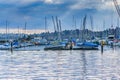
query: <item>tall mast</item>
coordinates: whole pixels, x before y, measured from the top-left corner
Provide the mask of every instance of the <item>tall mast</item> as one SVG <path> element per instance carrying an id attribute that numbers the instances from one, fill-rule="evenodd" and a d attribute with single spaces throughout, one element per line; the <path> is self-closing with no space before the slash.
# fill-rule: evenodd
<path id="1" fill-rule="evenodd" d="M 119 18 L 117 18 L 117 27 L 119 27 Z"/>
<path id="2" fill-rule="evenodd" d="M 27 22 L 25 22 L 25 35 L 26 33 Z"/>
<path id="3" fill-rule="evenodd" d="M 113 0 L 115 7 L 120 18 L 120 8 L 117 1 L 115 0 Z"/>
<path id="4" fill-rule="evenodd" d="M 83 20 L 83 29 L 82 32 L 83 30 L 82 35 L 83 42 L 85 42 L 85 36 L 86 38 L 85 33 L 86 21 L 87 16 L 86 14 Z"/>
<path id="5" fill-rule="evenodd" d="M 114 5 L 118 14 L 118 15 L 120 19 L 120 8 L 118 3 L 117 0 L 113 0 Z M 119 18 L 118 20 L 117 27 L 119 27 Z M 119 29 L 118 31 L 118 36 L 119 34 Z"/>
<path id="6" fill-rule="evenodd" d="M 104 37 L 104 32 L 105 24 L 105 20 L 103 20 L 103 26 L 102 37 Z"/>
<path id="7" fill-rule="evenodd" d="M 8 38 L 8 21 L 6 19 L 6 41 Z"/>
<path id="8" fill-rule="evenodd" d="M 7 37 L 8 27 L 8 21 L 6 19 L 6 35 Z"/>
<path id="9" fill-rule="evenodd" d="M 54 26 L 54 30 L 56 33 L 56 27 L 54 17 L 52 15 L 52 21 Z"/>
<path id="10" fill-rule="evenodd" d="M 92 29 L 91 32 L 92 33 L 91 36 L 91 41 L 93 37 L 94 39 L 94 33 L 93 22 L 93 16 L 90 16 L 91 28 Z"/>
<path id="11" fill-rule="evenodd" d="M 60 33 L 62 31 L 61 24 L 61 20 L 59 20 L 59 21 Z"/>
<path id="12" fill-rule="evenodd" d="M 79 33 L 79 41 L 81 37 L 82 39 L 82 34 L 81 36 L 82 32 L 83 24 L 81 23 L 83 23 L 81 18 L 80 22 L 80 26 Z"/>
<path id="13" fill-rule="evenodd" d="M 77 29 L 76 23 L 76 19 L 74 15 L 73 18 L 73 26 L 75 29 L 75 34 L 74 34 L 77 39 L 77 33 L 76 29 Z"/>
<path id="14" fill-rule="evenodd" d="M 18 36 L 19 34 L 20 31 L 19 30 L 19 25 L 18 28 Z"/>
<path id="15" fill-rule="evenodd" d="M 24 37 L 25 38 L 26 38 L 27 30 L 26 32 L 27 22 L 25 22 L 24 27 L 24 31 L 25 31 L 23 35 Z"/>
<path id="16" fill-rule="evenodd" d="M 74 15 L 73 18 L 73 26 L 76 30 L 76 20 Z"/>
<path id="17" fill-rule="evenodd" d="M 93 18 L 94 17 L 90 16 L 91 26 L 92 31 L 93 29 Z"/>
<path id="18" fill-rule="evenodd" d="M 47 18 L 45 16 L 45 32 L 47 32 Z"/>
<path id="19" fill-rule="evenodd" d="M 59 25 L 60 33 L 59 31 L 60 38 L 60 42 L 62 39 L 62 31 L 61 24 L 61 20 L 59 20 Z"/>
<path id="20" fill-rule="evenodd" d="M 119 38 L 119 31 L 120 33 L 119 28 L 119 18 L 117 18 L 117 30 L 118 28 L 117 32 L 116 30 L 117 38 Z"/>
<path id="21" fill-rule="evenodd" d="M 59 20 L 56 15 L 56 21 L 57 27 L 58 39 L 60 42 L 61 40 L 61 27 L 60 29 L 61 25 L 61 21 L 59 21 Z"/>
<path id="22" fill-rule="evenodd" d="M 56 22 L 57 28 L 57 32 L 59 32 L 59 28 L 58 19 L 56 15 Z"/>
<path id="23" fill-rule="evenodd" d="M 56 22 L 57 28 L 58 40 L 60 40 L 60 37 L 59 32 L 60 32 L 59 28 L 59 24 L 57 16 L 56 17 Z"/>

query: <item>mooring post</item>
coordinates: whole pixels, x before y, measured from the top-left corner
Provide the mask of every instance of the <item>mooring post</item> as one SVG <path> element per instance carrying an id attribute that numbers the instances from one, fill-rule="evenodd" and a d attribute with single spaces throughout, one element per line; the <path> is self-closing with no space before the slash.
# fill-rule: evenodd
<path id="1" fill-rule="evenodd" d="M 103 53 L 104 47 L 104 41 L 101 41 L 101 53 Z"/>
<path id="2" fill-rule="evenodd" d="M 110 45 L 111 47 L 112 48 L 114 49 L 114 46 L 112 41 Z"/>
<path id="3" fill-rule="evenodd" d="M 13 42 L 12 41 L 10 42 L 11 46 L 11 52 L 13 52 Z"/>
<path id="4" fill-rule="evenodd" d="M 103 45 L 101 45 L 101 53 L 103 53 Z"/>

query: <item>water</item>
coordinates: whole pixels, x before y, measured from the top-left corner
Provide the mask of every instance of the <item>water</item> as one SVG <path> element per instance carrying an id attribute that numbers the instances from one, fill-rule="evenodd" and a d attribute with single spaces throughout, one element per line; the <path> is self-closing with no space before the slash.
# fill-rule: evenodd
<path id="1" fill-rule="evenodd" d="M 13 51 L 13 53 L 12 53 L 8 51 L 0 51 L 0 80 L 120 80 L 120 50 L 118 49 L 112 50 L 114 49 L 109 49 L 111 50 L 105 50 L 103 54 L 102 55 L 100 51 L 59 51 L 43 51 L 45 50 L 37 51 Z"/>

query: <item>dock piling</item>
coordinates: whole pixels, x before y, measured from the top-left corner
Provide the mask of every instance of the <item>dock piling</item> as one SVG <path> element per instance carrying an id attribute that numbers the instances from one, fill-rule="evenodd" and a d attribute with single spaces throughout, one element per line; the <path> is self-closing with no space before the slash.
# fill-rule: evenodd
<path id="1" fill-rule="evenodd" d="M 101 53 L 103 53 L 104 49 L 104 41 L 101 41 Z"/>

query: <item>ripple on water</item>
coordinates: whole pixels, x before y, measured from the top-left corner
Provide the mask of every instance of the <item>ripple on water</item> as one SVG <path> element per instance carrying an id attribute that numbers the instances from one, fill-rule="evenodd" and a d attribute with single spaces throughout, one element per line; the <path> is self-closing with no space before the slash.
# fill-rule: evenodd
<path id="1" fill-rule="evenodd" d="M 101 55 L 100 51 L 63 51 L 14 51 L 12 54 L 8 51 L 0 51 L 0 80 L 10 80 L 8 79 L 15 80 L 120 80 L 120 67 L 119 69 L 120 63 L 120 56 L 119 49 L 115 50 L 104 50 L 106 51 L 102 54 Z"/>

